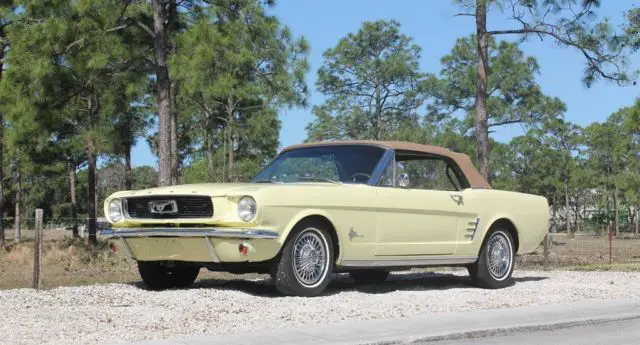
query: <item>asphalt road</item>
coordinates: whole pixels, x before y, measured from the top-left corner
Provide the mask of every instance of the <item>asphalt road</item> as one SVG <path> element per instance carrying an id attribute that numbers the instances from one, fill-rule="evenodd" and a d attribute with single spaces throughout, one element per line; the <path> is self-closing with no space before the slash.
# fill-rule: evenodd
<path id="1" fill-rule="evenodd" d="M 509 345 L 513 344 L 524 345 L 554 344 L 573 345 L 635 345 L 640 344 L 640 319 L 631 319 L 633 320 L 618 321 L 571 327 L 549 330 L 542 330 L 492 335 L 484 337 L 446 341 L 427 342 L 417 343 L 423 345 L 465 345 L 469 344 L 480 345 Z"/>

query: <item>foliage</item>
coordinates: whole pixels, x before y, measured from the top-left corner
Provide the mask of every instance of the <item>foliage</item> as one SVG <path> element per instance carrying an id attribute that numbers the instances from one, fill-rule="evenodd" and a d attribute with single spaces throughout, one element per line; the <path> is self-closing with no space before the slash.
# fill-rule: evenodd
<path id="1" fill-rule="evenodd" d="M 278 144 L 279 122 L 276 111 L 281 107 L 305 105 L 307 92 L 304 75 L 308 69 L 307 54 L 309 45 L 303 38 L 295 39 L 287 27 L 281 26 L 277 19 L 266 14 L 260 2 L 252 0 L 230 1 L 235 5 L 231 8 L 226 1 L 221 1 L 206 9 L 188 29 L 177 37 L 177 53 L 173 56 L 172 65 L 176 81 L 180 82 L 180 110 L 189 114 L 194 120 L 197 140 L 201 145 L 208 163 L 208 181 L 215 181 L 214 151 L 226 147 L 227 180 L 239 180 L 236 160 L 252 160 L 258 164 L 275 155 L 275 148 Z"/>
<path id="2" fill-rule="evenodd" d="M 490 38 L 488 44 L 488 68 L 490 72 L 487 82 L 487 107 L 489 128 L 515 124 L 534 125 L 549 117 L 554 117 L 564 113 L 566 107 L 559 99 L 544 95 L 535 79 L 539 71 L 539 65 L 534 57 L 526 56 L 516 43 L 504 41 L 497 42 L 494 38 Z M 472 129 L 475 106 L 478 55 L 476 47 L 476 37 L 473 35 L 465 38 L 459 38 L 450 53 L 441 59 L 442 68 L 439 74 L 440 79 L 432 75 L 426 80 L 424 89 L 434 100 L 428 107 L 428 112 L 439 117 L 462 112 L 467 129 Z"/>
<path id="3" fill-rule="evenodd" d="M 0 45 L 2 68 L 0 87 L 1 163 L 4 203 L 0 202 L 4 218 L 13 218 L 18 202 L 22 213 L 31 215 L 35 206 L 44 208 L 46 217 L 92 218 L 102 215 L 100 203 L 114 190 L 148 188 L 159 184 L 159 174 L 154 167 L 131 167 L 131 147 L 145 139 L 159 157 L 161 140 L 159 114 L 170 110 L 175 126 L 170 131 L 174 169 L 179 171 L 182 183 L 247 181 L 277 153 L 281 124 L 279 113 L 284 108 L 307 106 L 309 92 L 304 78 L 309 69 L 309 43 L 301 36 L 297 36 L 268 11 L 269 0 L 164 1 L 163 18 L 154 18 L 154 8 L 160 1 L 77 0 L 0 2 Z M 422 50 L 394 19 L 366 22 L 323 53 L 324 61 L 317 71 L 316 87 L 326 98 L 312 110 L 315 120 L 307 126 L 308 140 L 361 139 L 405 140 L 442 146 L 470 155 L 479 167 L 484 163 L 476 154 L 479 147 L 486 147 L 493 187 L 543 195 L 550 201 L 554 215 L 566 222 L 601 227 L 638 224 L 640 204 L 640 102 L 620 109 L 605 121 L 580 128 L 564 119 L 565 106 L 561 100 L 544 94 L 535 79 L 541 71 L 536 59 L 522 51 L 518 41 L 503 41 L 500 37 L 543 38 L 580 51 L 586 62 L 584 81 L 588 86 L 601 77 L 625 83 L 630 77 L 625 70 L 625 53 L 640 48 L 640 11 L 635 7 L 625 13 L 624 37 L 616 34 L 608 21 L 598 21 L 596 14 L 600 1 L 556 0 L 462 0 L 463 15 L 480 16 L 477 5 L 490 4 L 485 10 L 507 16 L 516 27 L 485 31 L 457 39 L 450 53 L 442 57 L 440 71 L 422 71 L 419 65 Z M 479 67 L 483 65 L 478 43 L 486 45 L 486 121 L 478 127 Z M 519 123 L 527 132 L 503 144 L 487 137 L 493 127 Z M 161 19 L 164 40 L 156 40 L 154 19 Z M 73 174 L 77 173 L 75 212 L 71 202 Z M 303 169 L 323 170 L 323 165 L 306 161 Z M 479 140 L 478 128 L 486 131 L 486 141 Z M 159 67 L 166 57 L 167 75 Z M 165 56 L 157 56 L 160 47 Z"/>
<path id="4" fill-rule="evenodd" d="M 413 42 L 411 38 L 400 33 L 400 24 L 395 21 L 364 22 L 358 32 L 341 39 L 335 47 L 324 52 L 323 56 L 325 61 L 318 71 L 317 89 L 329 97 L 323 105 L 314 107 L 313 112 L 316 118 L 307 128 L 311 140 L 344 139 L 385 139 L 406 123 L 415 122 L 414 110 L 422 104 L 422 97 L 420 91 L 420 82 L 423 76 L 419 71 L 418 61 L 421 49 Z"/>

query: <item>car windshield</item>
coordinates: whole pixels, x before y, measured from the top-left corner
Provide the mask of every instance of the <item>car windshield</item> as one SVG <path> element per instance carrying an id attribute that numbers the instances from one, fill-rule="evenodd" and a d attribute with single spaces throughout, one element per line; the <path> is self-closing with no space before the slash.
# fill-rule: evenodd
<path id="1" fill-rule="evenodd" d="M 367 183 L 372 175 L 377 164 L 385 152 L 383 148 L 375 146 L 355 145 L 338 145 L 334 146 L 321 146 L 300 148 L 287 151 L 280 155 L 269 165 L 254 177 L 252 182 L 256 183 L 273 182 L 294 182 Z"/>

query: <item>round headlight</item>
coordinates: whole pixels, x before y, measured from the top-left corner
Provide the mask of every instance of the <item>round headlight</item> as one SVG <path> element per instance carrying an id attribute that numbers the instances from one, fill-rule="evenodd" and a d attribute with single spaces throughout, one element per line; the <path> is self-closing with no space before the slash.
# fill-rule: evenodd
<path id="1" fill-rule="evenodd" d="M 238 204 L 238 217 L 242 220 L 247 222 L 252 220 L 256 214 L 257 206 L 256 202 L 252 197 L 248 196 L 243 196 L 240 200 Z"/>
<path id="2" fill-rule="evenodd" d="M 113 222 L 117 222 L 121 220 L 123 217 L 121 203 L 120 199 L 114 199 L 109 202 L 108 209 L 108 215 L 109 219 Z"/>

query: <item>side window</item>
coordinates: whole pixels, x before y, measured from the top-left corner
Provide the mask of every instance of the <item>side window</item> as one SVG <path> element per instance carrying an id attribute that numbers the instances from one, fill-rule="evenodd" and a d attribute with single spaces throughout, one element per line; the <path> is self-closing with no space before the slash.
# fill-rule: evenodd
<path id="1" fill-rule="evenodd" d="M 394 185 L 394 176 L 393 172 L 394 162 L 392 161 L 390 162 L 389 162 L 382 175 L 378 184 L 378 186 L 385 187 L 393 187 Z"/>
<path id="2" fill-rule="evenodd" d="M 396 158 L 396 176 L 400 176 L 400 174 L 407 174 L 409 182 L 407 188 L 416 189 L 434 190 L 451 191 L 455 191 L 460 189 L 461 184 L 457 177 L 446 160 L 436 157 L 429 157 L 414 155 L 398 155 Z"/>

